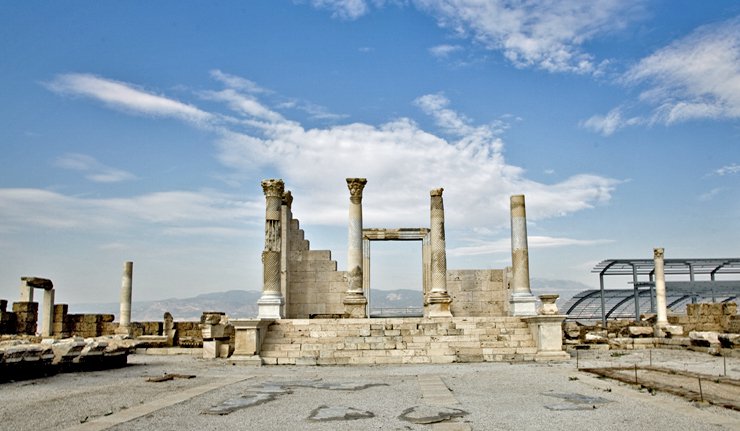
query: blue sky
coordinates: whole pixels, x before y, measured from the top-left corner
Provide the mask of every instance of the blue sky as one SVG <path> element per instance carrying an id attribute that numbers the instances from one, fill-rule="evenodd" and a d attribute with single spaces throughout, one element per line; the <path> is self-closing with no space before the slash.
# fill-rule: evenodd
<path id="1" fill-rule="evenodd" d="M 241 2 L 4 2 L 0 7 L 0 297 L 16 301 L 20 276 L 34 275 L 53 279 L 59 302 L 117 301 L 123 261 L 134 260 L 134 300 L 182 297 L 222 290 L 260 288 L 264 206 L 260 179 L 282 177 L 295 197 L 293 209 L 314 249 L 331 249 L 342 270 L 346 262 L 347 177 L 368 177 L 364 201 L 365 227 L 428 227 L 429 189 L 445 187 L 448 268 L 502 268 L 510 263 L 508 195 L 524 193 L 527 197 L 532 277 L 598 283 L 590 268 L 604 258 L 650 257 L 654 246 L 666 247 L 666 257 L 737 257 L 740 232 L 740 4 L 733 1 L 559 1 L 555 2 L 338 0 L 262 1 Z M 415 287 L 420 265 L 415 247 L 373 245 L 374 288 Z"/>

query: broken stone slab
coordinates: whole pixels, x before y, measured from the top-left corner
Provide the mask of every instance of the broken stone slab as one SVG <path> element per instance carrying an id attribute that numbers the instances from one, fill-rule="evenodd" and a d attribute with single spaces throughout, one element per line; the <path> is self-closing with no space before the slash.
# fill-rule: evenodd
<path id="1" fill-rule="evenodd" d="M 80 337 L 75 337 L 59 340 L 47 339 L 42 342 L 49 345 L 52 350 L 54 356 L 53 363 L 56 364 L 70 364 L 81 355 L 83 348 L 88 344 Z"/>
<path id="2" fill-rule="evenodd" d="M 415 406 L 407 409 L 400 415 L 397 417 L 401 420 L 417 424 L 431 424 L 446 421 L 454 418 L 463 417 L 469 413 L 461 409 L 435 406 Z"/>
<path id="3" fill-rule="evenodd" d="M 566 338 L 571 340 L 580 338 L 580 325 L 576 322 L 566 321 L 563 326 L 563 332 Z"/>
<path id="4" fill-rule="evenodd" d="M 238 410 L 248 407 L 265 403 L 274 400 L 278 395 L 271 393 L 252 393 L 254 394 L 249 394 L 236 398 L 227 399 L 218 405 L 209 408 L 201 412 L 201 414 L 216 415 L 226 415 Z"/>
<path id="5" fill-rule="evenodd" d="M 653 337 L 654 333 L 654 328 L 647 326 L 630 326 L 626 329 L 630 337 L 634 338 L 649 337 Z"/>
<path id="6" fill-rule="evenodd" d="M 355 420 L 371 418 L 375 417 L 374 413 L 367 411 L 345 406 L 330 406 L 322 405 L 312 411 L 312 412 L 308 419 L 314 421 L 326 421 L 349 420 Z"/>
<path id="7" fill-rule="evenodd" d="M 722 348 L 734 349 L 735 348 L 740 348 L 740 334 L 732 334 L 726 333 L 724 334 L 719 334 L 718 339 Z"/>
<path id="8" fill-rule="evenodd" d="M 608 343 L 608 336 L 606 331 L 593 331 L 585 333 L 584 341 L 585 343 L 600 344 Z"/>
<path id="9" fill-rule="evenodd" d="M 691 345 L 695 346 L 704 347 L 709 347 L 713 345 L 717 345 L 720 343 L 719 338 L 719 333 L 711 331 L 690 331 L 689 334 L 689 338 L 691 341 Z"/>
<path id="10" fill-rule="evenodd" d="M 26 277 L 21 277 L 21 281 L 25 283 L 28 286 L 45 290 L 49 290 L 53 289 L 53 284 L 51 280 L 43 278 L 38 277 L 24 276 Z"/>

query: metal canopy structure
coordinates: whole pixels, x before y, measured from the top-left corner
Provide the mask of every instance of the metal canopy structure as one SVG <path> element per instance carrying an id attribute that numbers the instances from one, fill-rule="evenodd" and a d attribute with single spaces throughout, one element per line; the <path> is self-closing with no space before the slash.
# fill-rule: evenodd
<path id="1" fill-rule="evenodd" d="M 604 282 L 604 276 L 632 276 L 632 281 L 634 292 L 633 297 L 635 312 L 635 320 L 639 320 L 640 312 L 640 287 L 649 287 L 650 309 L 654 310 L 655 305 L 654 280 L 655 265 L 653 259 L 608 259 L 600 262 L 592 269 L 592 273 L 599 273 L 601 312 L 602 324 L 606 327 L 607 312 L 605 303 Z M 717 282 L 716 275 L 740 274 L 740 258 L 684 258 L 682 259 L 664 259 L 664 271 L 666 275 L 677 276 L 688 276 L 688 284 L 683 284 L 682 289 L 694 290 L 714 286 Z M 699 282 L 695 281 L 695 275 L 709 275 L 709 281 Z M 639 281 L 640 276 L 647 276 L 647 280 Z"/>

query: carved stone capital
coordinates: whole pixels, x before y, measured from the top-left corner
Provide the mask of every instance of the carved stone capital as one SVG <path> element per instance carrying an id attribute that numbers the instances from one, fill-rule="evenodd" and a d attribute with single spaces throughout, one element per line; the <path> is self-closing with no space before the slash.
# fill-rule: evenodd
<path id="1" fill-rule="evenodd" d="M 367 182 L 367 178 L 348 178 L 346 179 L 350 194 L 350 198 L 351 202 L 357 204 L 361 203 L 362 199 L 362 193 L 365 186 Z"/>
<path id="2" fill-rule="evenodd" d="M 664 248 L 654 248 L 654 259 L 663 259 L 664 257 Z"/>
<path id="3" fill-rule="evenodd" d="M 282 179 L 266 179 L 261 182 L 262 187 L 264 193 L 266 197 L 277 197 L 282 199 L 284 192 L 284 183 Z"/>
<path id="4" fill-rule="evenodd" d="M 437 189 L 433 189 L 430 191 L 430 195 L 431 197 L 442 196 L 443 190 L 445 189 L 441 188 L 435 188 Z"/>

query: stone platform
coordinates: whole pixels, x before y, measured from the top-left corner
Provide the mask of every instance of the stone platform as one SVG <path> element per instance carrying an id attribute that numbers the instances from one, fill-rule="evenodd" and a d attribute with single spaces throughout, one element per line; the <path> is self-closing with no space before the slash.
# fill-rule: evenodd
<path id="1" fill-rule="evenodd" d="M 333 365 L 356 364 L 413 364 L 469 362 L 512 362 L 533 361 L 537 352 L 534 340 L 528 324 L 518 317 L 457 317 L 440 319 L 413 318 L 331 319 L 289 319 L 279 320 L 270 325 L 261 348 L 260 356 L 264 365 Z"/>

